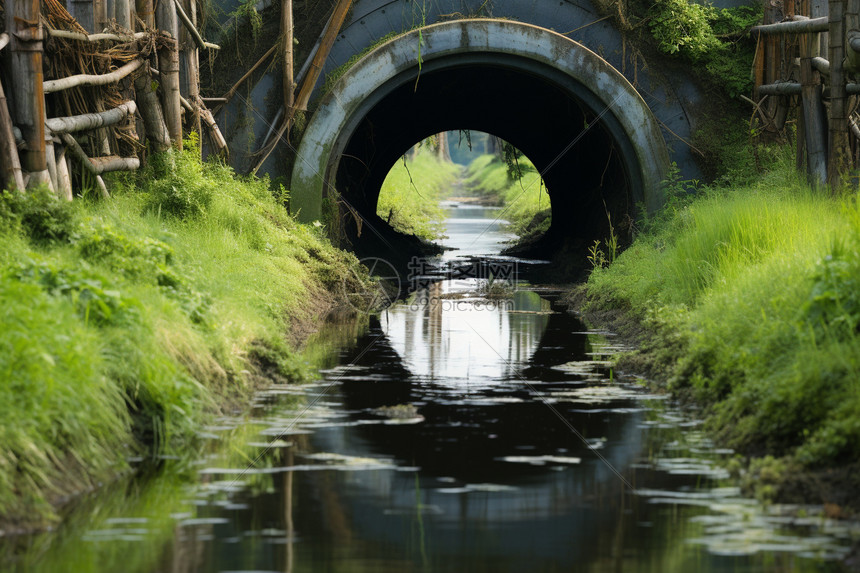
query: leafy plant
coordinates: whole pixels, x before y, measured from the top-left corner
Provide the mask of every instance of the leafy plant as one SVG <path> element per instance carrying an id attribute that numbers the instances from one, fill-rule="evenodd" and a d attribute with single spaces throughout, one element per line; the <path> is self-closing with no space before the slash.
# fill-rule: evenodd
<path id="1" fill-rule="evenodd" d="M 695 60 L 699 58 L 710 50 L 717 48 L 719 43 L 710 24 L 716 13 L 715 9 L 709 5 L 692 2 L 685 0 L 659 0 L 654 3 L 649 11 L 650 20 L 649 26 L 660 50 L 669 54 L 684 53 Z"/>
<path id="2" fill-rule="evenodd" d="M 67 241 L 75 229 L 72 205 L 60 199 L 46 187 L 39 188 L 23 192 L 4 190 L 0 196 L 0 230 L 20 229 L 34 242 L 42 244 Z"/>
<path id="3" fill-rule="evenodd" d="M 58 267 L 49 263 L 27 259 L 18 264 L 12 272 L 12 276 L 22 282 L 37 285 L 53 296 L 69 298 L 86 325 L 90 323 L 98 325 L 116 324 L 136 315 L 138 311 L 136 301 L 124 296 L 117 290 L 110 288 L 108 281 L 85 268 L 75 269 Z"/>
<path id="4" fill-rule="evenodd" d="M 761 20 L 761 7 L 745 6 L 719 10 L 707 3 L 700 3 L 688 0 L 659 0 L 650 6 L 646 14 L 649 28 L 659 50 L 667 54 L 685 57 L 706 72 L 705 76 L 718 88 L 734 98 L 751 90 L 752 84 L 749 72 L 754 54 L 754 42 L 745 37 L 746 31 Z"/>
<path id="5" fill-rule="evenodd" d="M 197 151 L 191 146 L 187 146 L 182 151 L 170 150 L 152 157 L 146 171 L 152 178 L 152 183 L 149 187 L 148 209 L 160 215 L 167 215 L 184 219 L 200 217 L 206 214 L 218 189 L 212 182 L 202 176 L 202 167 L 199 161 L 193 161 L 193 155 Z"/>

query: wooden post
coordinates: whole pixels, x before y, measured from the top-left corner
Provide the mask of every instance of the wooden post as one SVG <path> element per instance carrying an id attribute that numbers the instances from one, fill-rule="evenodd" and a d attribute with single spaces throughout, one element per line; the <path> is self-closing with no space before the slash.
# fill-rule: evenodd
<path id="1" fill-rule="evenodd" d="M 827 160 L 826 145 L 827 139 L 826 114 L 822 101 L 820 84 L 817 80 L 817 75 L 812 66 L 812 58 L 816 56 L 817 38 L 810 38 L 810 34 L 801 34 L 800 39 L 801 58 L 800 67 L 801 93 L 805 139 L 807 154 L 807 171 L 808 179 L 813 186 L 824 186 L 827 182 Z"/>
<path id="2" fill-rule="evenodd" d="M 135 7 L 138 17 L 143 23 L 145 28 L 151 29 L 155 27 L 155 17 L 153 4 L 153 0 L 135 0 Z"/>
<path id="3" fill-rule="evenodd" d="M 180 95 L 179 62 L 179 45 L 177 40 L 179 36 L 179 29 L 175 3 L 171 0 L 162 0 L 157 3 L 156 14 L 156 24 L 161 31 L 170 35 L 174 40 L 169 46 L 160 50 L 158 55 L 161 89 L 162 106 L 165 120 L 173 145 L 179 149 L 182 149 L 182 129 Z"/>
<path id="4" fill-rule="evenodd" d="M 191 102 L 195 104 L 190 112 L 190 117 L 188 123 L 190 130 L 201 136 L 201 120 L 198 106 L 200 97 L 199 82 L 198 49 L 194 40 L 189 32 L 183 27 L 180 31 L 180 44 L 182 51 L 180 56 L 182 85 L 182 95 Z M 182 0 L 183 7 L 192 25 L 196 27 L 196 0 Z"/>
<path id="5" fill-rule="evenodd" d="M 134 0 L 115 0 L 115 17 L 118 25 L 126 29 L 133 31 L 134 27 L 132 15 L 133 11 L 131 4 Z"/>
<path id="6" fill-rule="evenodd" d="M 11 75 L 15 80 L 11 87 L 11 96 L 14 103 L 14 124 L 20 128 L 27 148 L 20 157 L 21 167 L 31 174 L 28 186 L 33 187 L 44 182 L 49 182 L 45 141 L 45 103 L 43 90 L 42 37 L 42 29 L 39 21 L 40 15 L 39 0 L 6 0 L 6 28 L 10 35 L 9 56 Z"/>
<path id="7" fill-rule="evenodd" d="M 72 201 L 72 190 L 71 177 L 68 164 L 65 153 L 65 146 L 61 145 L 55 145 L 56 157 L 57 183 L 57 187 L 56 191 L 58 196 L 68 201 Z"/>
<path id="8" fill-rule="evenodd" d="M 324 64 L 331 50 L 352 3 L 351 0 L 339 0 L 325 30 L 324 30 L 320 47 L 315 54 L 306 78 L 303 82 L 296 99 L 295 106 L 297 110 L 306 110 L 310 97 L 320 75 Z M 289 121 L 292 121 L 292 117 L 288 116 Z"/>
<path id="9" fill-rule="evenodd" d="M 283 80 L 283 88 L 284 108 L 287 113 L 293 107 L 295 90 L 294 79 L 294 63 L 293 50 L 294 42 L 293 25 L 292 0 L 282 0 L 282 16 L 281 29 L 283 40 L 283 53 L 284 57 Z"/>
<path id="10" fill-rule="evenodd" d="M 2 84 L 0 82 L 0 191 L 9 187 L 23 190 L 25 185 L 17 148 L 13 131 L 13 125 Z"/>
<path id="11" fill-rule="evenodd" d="M 139 111 L 144 123 L 146 137 L 155 152 L 160 152 L 170 148 L 170 134 L 165 123 L 163 112 L 158 98 L 152 87 L 153 81 L 152 76 L 148 73 L 143 73 L 135 79 L 135 85 L 136 101 Z"/>
<path id="12" fill-rule="evenodd" d="M 94 29 L 98 30 L 102 30 L 107 27 L 108 21 L 106 0 L 92 0 L 93 4 L 93 9 Z"/>
<path id="13" fill-rule="evenodd" d="M 830 63 L 830 75 L 829 142 L 828 183 L 832 190 L 838 190 L 841 185 L 843 175 L 848 173 L 851 164 L 850 155 L 848 116 L 848 98 L 846 90 L 843 63 L 845 56 L 846 31 L 844 24 L 845 0 L 829 0 L 829 48 L 828 59 Z"/>

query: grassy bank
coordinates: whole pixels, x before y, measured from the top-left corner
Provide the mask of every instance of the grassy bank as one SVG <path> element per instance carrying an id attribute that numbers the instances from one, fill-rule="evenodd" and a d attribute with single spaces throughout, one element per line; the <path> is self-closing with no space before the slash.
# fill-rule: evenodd
<path id="1" fill-rule="evenodd" d="M 421 147 L 412 159 L 398 161 L 386 177 L 381 190 L 376 213 L 398 231 L 432 241 L 442 235 L 445 229 L 445 213 L 443 208 L 439 205 L 440 201 L 451 195 L 452 189 L 460 175 L 460 166 L 447 161 L 440 161 L 432 150 L 426 147 Z"/>
<path id="2" fill-rule="evenodd" d="M 331 247 L 316 229 L 295 224 L 262 180 L 238 181 L 227 167 L 200 164 L 192 150 L 153 158 L 146 171 L 125 181 L 109 201 L 60 203 L 48 192 L 4 193 L 0 206 L 0 444 L 0 513 L 6 526 L 42 524 L 55 518 L 55 503 L 69 495 L 94 486 L 127 469 L 128 456 L 179 453 L 194 443 L 194 434 L 206 416 L 237 403 L 260 381 L 301 379 L 306 369 L 292 350 L 317 317 L 335 303 L 336 293 L 359 292 L 365 279 L 353 257 Z"/>
<path id="3" fill-rule="evenodd" d="M 689 205 L 683 193 L 672 195 L 666 212 L 608 268 L 595 270 L 586 285 L 592 311 L 619 308 L 646 325 L 642 354 L 660 379 L 668 380 L 669 389 L 693 397 L 707 407 L 708 424 L 724 442 L 754 457 L 769 454 L 781 459 L 777 467 L 801 466 L 810 471 L 853 463 L 860 457 L 860 211 L 855 194 L 838 199 L 810 190 L 796 175 L 788 157 L 757 182 L 740 189 L 702 190 Z"/>
<path id="4" fill-rule="evenodd" d="M 548 216 L 535 220 L 536 215 L 544 213 L 549 214 L 550 202 L 546 190 L 543 186 L 540 176 L 532 163 L 525 157 L 519 158 L 518 162 L 522 175 L 521 179 L 514 179 L 510 176 L 507 164 L 494 155 L 484 155 L 475 159 L 467 168 L 465 186 L 470 192 L 479 196 L 497 200 L 504 208 L 504 218 L 510 221 L 512 231 L 521 237 L 532 234 L 545 232 L 549 227 L 551 221 Z"/>

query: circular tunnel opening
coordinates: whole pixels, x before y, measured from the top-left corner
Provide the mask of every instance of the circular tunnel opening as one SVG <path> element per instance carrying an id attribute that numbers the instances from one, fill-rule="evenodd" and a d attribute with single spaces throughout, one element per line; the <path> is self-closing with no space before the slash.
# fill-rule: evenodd
<path id="1" fill-rule="evenodd" d="M 366 97 L 341 134 L 329 170 L 343 204 L 341 233 L 359 254 L 378 254 L 395 248 L 411 250 L 426 248 L 418 239 L 405 237 L 393 230 L 377 212 L 380 190 L 391 168 L 415 143 L 440 132 L 462 130 L 491 133 L 512 144 L 531 160 L 544 182 L 551 201 L 552 223 L 546 232 L 529 244 L 519 245 L 517 254 L 548 259 L 562 250 L 579 252 L 582 264 L 588 246 L 614 232 L 623 240 L 629 232 L 639 202 L 644 199 L 640 171 L 629 137 L 612 113 L 593 92 L 565 73 L 546 64 L 508 54 L 471 52 L 433 59 L 423 66 L 403 72 Z M 362 225 L 352 223 L 360 218 Z"/>
<path id="2" fill-rule="evenodd" d="M 395 230 L 453 250 L 465 250 L 471 255 L 497 255 L 512 243 L 531 243 L 548 229 L 551 223 L 550 200 L 543 181 L 531 160 L 512 145 L 492 134 L 470 130 L 458 130 L 439 133 L 413 145 L 392 167 L 382 184 L 377 203 L 376 214 Z M 469 228 L 462 219 L 471 219 L 488 218 L 485 227 Z M 494 240 L 478 242 L 488 229 L 497 227 Z"/>

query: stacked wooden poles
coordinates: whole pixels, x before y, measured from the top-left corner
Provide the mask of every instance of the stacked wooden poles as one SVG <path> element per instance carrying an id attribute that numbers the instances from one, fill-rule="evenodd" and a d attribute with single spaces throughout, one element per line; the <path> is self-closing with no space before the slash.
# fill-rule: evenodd
<path id="1" fill-rule="evenodd" d="M 308 73 L 304 78 L 299 87 L 298 94 L 295 98 L 294 105 L 286 111 L 283 121 L 274 138 L 261 152 L 260 157 L 250 171 L 251 174 L 256 174 L 268 158 L 281 139 L 292 124 L 296 112 L 306 110 L 310 97 L 322 71 L 325 62 L 335 42 L 352 4 L 352 0 L 339 0 L 323 32 L 319 46 L 312 59 Z"/>
<path id="2" fill-rule="evenodd" d="M 157 26 L 163 33 L 167 33 L 174 41 L 165 43 L 159 50 L 158 55 L 160 78 L 162 90 L 162 107 L 166 124 L 173 146 L 182 149 L 182 129 L 179 67 L 179 46 L 178 42 L 179 32 L 178 19 L 174 0 L 158 0 L 155 17 Z"/>
<path id="3" fill-rule="evenodd" d="M 39 0 L 6 0 L 6 28 L 10 35 L 9 56 L 11 76 L 16 79 L 11 85 L 11 95 L 14 106 L 13 121 L 21 130 L 26 147 L 20 158 L 21 167 L 31 175 L 27 186 L 31 188 L 44 183 L 50 185 L 45 139 L 45 103 L 43 90 L 42 39 L 42 29 L 39 21 L 40 15 Z"/>

